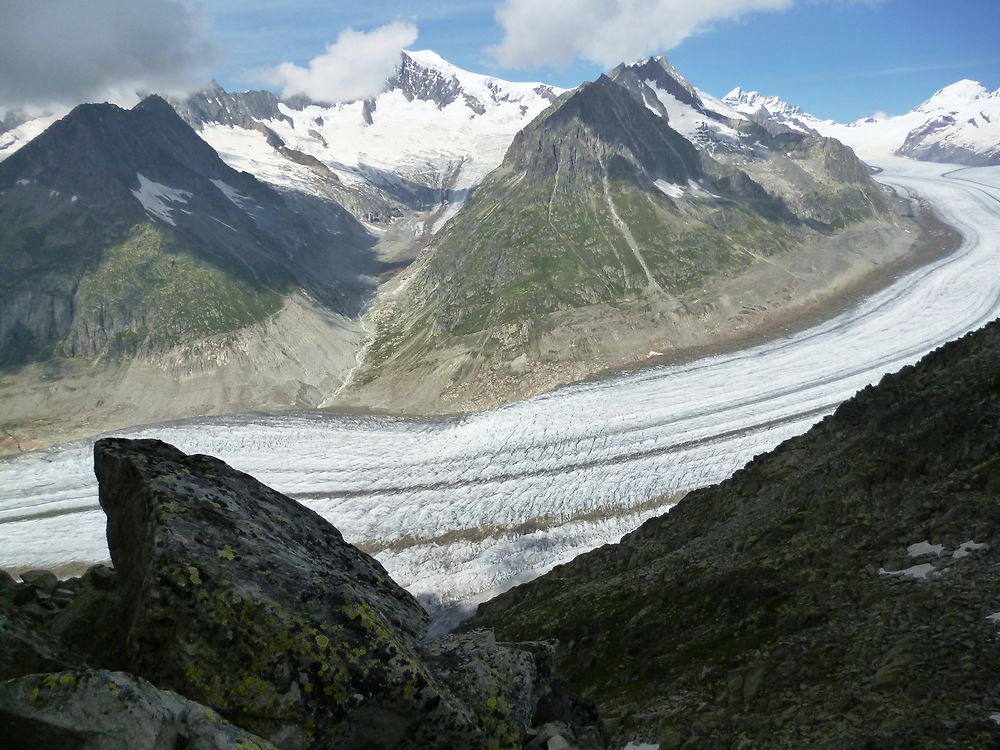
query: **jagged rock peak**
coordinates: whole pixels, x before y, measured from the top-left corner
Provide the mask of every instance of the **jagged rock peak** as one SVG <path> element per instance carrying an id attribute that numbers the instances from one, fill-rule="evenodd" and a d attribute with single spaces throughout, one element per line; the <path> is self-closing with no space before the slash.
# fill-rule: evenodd
<path id="1" fill-rule="evenodd" d="M 387 90 L 398 89 L 410 102 L 415 99 L 434 102 L 440 110 L 457 100 L 462 92 L 462 85 L 450 67 L 442 58 L 431 52 L 405 52 L 401 52 L 401 62 L 396 72 L 387 83 Z"/>
<path id="2" fill-rule="evenodd" d="M 737 86 L 725 96 L 722 101 L 740 111 L 746 112 L 751 111 L 758 111 L 762 108 L 773 114 L 783 114 L 788 117 L 803 115 L 801 108 L 792 105 L 775 96 L 768 96 L 756 91 L 746 91 Z"/>
<path id="3" fill-rule="evenodd" d="M 279 109 L 281 101 L 277 95 L 268 91 L 248 91 L 237 93 L 228 92 L 219 84 L 213 80 L 203 89 L 183 99 L 170 99 L 169 102 L 183 119 L 196 129 L 201 129 L 207 124 L 219 124 L 250 129 L 258 122 L 270 120 L 283 120 L 291 123 L 291 119 Z M 307 103 L 295 101 L 299 109 Z"/>
<path id="4" fill-rule="evenodd" d="M 549 102 L 553 102 L 562 91 L 546 84 L 538 83 L 515 83 L 461 69 L 445 60 L 432 50 L 402 51 L 400 65 L 395 73 L 387 82 L 386 91 L 399 90 L 409 101 L 418 100 L 434 102 L 440 110 L 460 100 L 476 115 L 483 115 L 491 108 L 505 105 L 520 106 L 523 114 L 527 104 L 534 105 L 539 99 Z"/>
<path id="5" fill-rule="evenodd" d="M 697 110 L 704 110 L 704 105 L 701 98 L 692 84 L 662 55 L 648 57 L 629 64 L 621 64 L 610 73 L 611 79 L 628 86 L 640 86 L 644 84 L 668 93 L 678 100 L 693 107 Z"/>

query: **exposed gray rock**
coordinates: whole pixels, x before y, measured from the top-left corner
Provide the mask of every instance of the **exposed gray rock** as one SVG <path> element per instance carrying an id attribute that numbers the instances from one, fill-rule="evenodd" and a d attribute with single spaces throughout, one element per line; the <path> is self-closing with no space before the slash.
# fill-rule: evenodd
<path id="1" fill-rule="evenodd" d="M 292 119 L 279 110 L 279 97 L 272 92 L 264 91 L 228 92 L 213 80 L 204 90 L 190 95 L 186 99 L 170 98 L 168 101 L 183 119 L 194 128 L 199 130 L 207 124 L 219 124 L 249 129 L 253 129 L 256 124 L 263 120 L 283 120 L 292 125 Z"/>
<path id="2" fill-rule="evenodd" d="M 58 578 L 51 571 L 45 570 L 32 570 L 24 572 L 20 576 L 22 581 L 48 594 L 52 594 L 55 591 L 59 584 Z"/>
<path id="3" fill-rule="evenodd" d="M 0 683 L 0 734 L 5 750 L 179 750 L 276 750 L 270 743 L 226 722 L 213 711 L 169 692 L 160 690 L 144 680 L 119 672 L 97 671 L 70 671 L 51 674 L 35 674 Z"/>
<path id="4" fill-rule="evenodd" d="M 17 584 L 6 574 L 0 575 L 0 680 L 27 674 L 88 666 L 116 668 L 121 664 L 123 639 L 116 574 L 112 569 L 99 565 L 91 568 L 83 577 L 59 581 L 51 571 L 32 571 L 25 574 L 31 581 L 57 582 L 51 596 L 32 583 Z"/>

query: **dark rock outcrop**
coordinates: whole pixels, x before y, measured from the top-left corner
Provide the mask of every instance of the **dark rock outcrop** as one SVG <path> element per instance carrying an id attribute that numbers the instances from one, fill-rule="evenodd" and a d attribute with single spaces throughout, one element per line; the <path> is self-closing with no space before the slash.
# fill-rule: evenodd
<path id="1" fill-rule="evenodd" d="M 118 616 L 119 604 L 117 575 L 112 569 L 99 565 L 91 568 L 83 577 L 59 581 L 50 571 L 30 571 L 22 574 L 20 584 L 0 570 L 0 680 L 28 674 L 99 665 L 112 668 L 119 666 L 121 635 Z"/>
<path id="2" fill-rule="evenodd" d="M 159 690 L 148 682 L 120 672 L 97 671 L 67 672 L 28 676 L 0 683 L 0 732 L 5 750 L 177 750 L 276 750 L 272 744 L 222 720 L 214 711 L 170 692 Z"/>
<path id="3" fill-rule="evenodd" d="M 617 544 L 603 547 L 483 605 L 470 627 L 495 626 L 498 637 L 559 639 L 558 661 L 573 688 L 595 700 L 619 740 L 643 739 L 667 748 L 925 748 L 997 746 L 1000 730 L 990 717 L 1000 713 L 1000 638 L 1000 503 L 1000 322 L 995 322 L 867 388 L 806 434 L 760 457 L 722 484 L 693 492 L 665 516 L 651 520 Z"/>

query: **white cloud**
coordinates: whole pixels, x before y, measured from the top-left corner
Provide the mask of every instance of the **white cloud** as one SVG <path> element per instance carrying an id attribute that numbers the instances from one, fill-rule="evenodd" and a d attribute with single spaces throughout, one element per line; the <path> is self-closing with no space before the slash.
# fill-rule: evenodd
<path id="1" fill-rule="evenodd" d="M 35 110 L 57 105 L 73 105 L 87 101 L 117 100 L 138 90 L 177 94 L 203 84 L 207 67 L 215 58 L 215 49 L 203 34 L 201 18 L 189 0 L 90 0 L 86 2 L 49 0 L 0 0 L 0 104 L 10 109 Z"/>
<path id="2" fill-rule="evenodd" d="M 671 49 L 693 34 L 703 31 L 714 22 L 737 19 L 751 12 L 785 10 L 796 0 L 545 0 L 504 0 L 496 11 L 496 18 L 504 31 L 503 41 L 491 50 L 500 65 L 513 68 L 540 66 L 563 67 L 580 58 L 610 67 L 620 62 L 630 62 L 643 56 Z"/>
<path id="3" fill-rule="evenodd" d="M 258 77 L 268 85 L 280 87 L 284 96 L 303 95 L 321 102 L 351 101 L 376 96 L 383 88 L 386 80 L 399 64 L 401 51 L 417 40 L 418 30 L 413 24 L 397 21 L 366 32 L 360 32 L 350 29 L 342 31 L 335 42 L 328 45 L 325 53 L 312 59 L 306 69 L 287 61 L 258 73 Z"/>

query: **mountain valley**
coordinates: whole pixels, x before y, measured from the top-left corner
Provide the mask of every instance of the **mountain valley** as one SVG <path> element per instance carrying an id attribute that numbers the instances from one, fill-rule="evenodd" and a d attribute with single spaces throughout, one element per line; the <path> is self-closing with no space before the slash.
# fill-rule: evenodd
<path id="1" fill-rule="evenodd" d="M 1000 505 L 1000 399 L 1000 94 L 968 79 L 943 88 L 909 113 L 845 124 L 817 118 L 779 98 L 737 88 L 721 99 L 697 88 L 661 54 L 619 64 L 572 89 L 469 72 L 428 51 L 398 51 L 419 37 L 415 19 L 374 29 L 346 28 L 320 55 L 246 73 L 276 90 L 229 91 L 218 83 L 108 89 L 120 102 L 18 110 L 1 99 L 42 102 L 0 83 L 0 746 L 17 749 L 323 750 L 337 748 L 520 750 L 924 750 L 993 747 L 1000 732 Z M 552 30 L 533 3 L 523 3 L 532 28 L 482 52 L 499 62 L 537 41 L 551 57 L 587 41 L 585 12 Z M 268 47 L 303 9 L 244 35 Z M 601 58 L 620 59 L 612 21 L 600 26 Z M 835 18 L 804 2 L 774 19 Z M 457 37 L 459 5 L 441 12 L 440 30 Z M 492 8 L 504 29 L 521 7 L 514 0 Z M 575 65 L 596 55 L 593 41 L 571 53 Z M 628 55 L 677 46 L 660 40 Z"/>
<path id="2" fill-rule="evenodd" d="M 43 267 L 5 281 L 18 302 L 4 313 L 0 397 L 7 406 L 0 448 L 10 453 L 134 423 L 238 410 L 301 407 L 431 414 L 482 410 L 602 373 L 724 349 L 798 328 L 951 246 L 947 233 L 920 205 L 877 184 L 866 166 L 810 117 L 776 100 L 736 91 L 723 102 L 697 90 L 663 57 L 642 59 L 572 91 L 469 73 L 426 51 L 405 53 L 381 94 L 371 100 L 330 104 L 258 91 L 231 94 L 216 84 L 170 104 L 201 140 L 181 139 L 188 153 L 215 148 L 195 199 L 190 176 L 162 175 L 139 163 L 115 165 L 116 198 L 131 210 L 112 212 L 106 188 L 79 170 L 47 182 L 55 157 L 26 139 L 52 142 L 61 129 L 45 118 L 8 117 L 0 148 L 9 211 L 21 212 L 39 191 L 50 190 L 18 238 L 5 240 L 17 253 L 41 221 L 73 236 L 73 221 L 103 227 L 70 265 L 60 265 L 42 293 L 34 277 Z M 244 227 L 264 226 L 239 203 L 259 191 L 297 217 L 299 239 L 283 238 L 248 265 L 233 255 Z M 89 149 L 95 176 L 120 159 L 84 137 L 62 146 L 67 164 Z M 175 233 L 194 254 L 222 252 L 205 270 L 177 263 Z M 104 283 L 124 265 L 147 269 L 115 290 Z M 935 114 L 956 96 L 940 93 L 921 109 Z M 54 258 L 68 242 L 49 232 Z M 86 277 L 82 268 L 96 262 L 106 270 Z M 211 215 L 196 221 L 189 199 Z M 301 237 L 305 226 L 319 228 L 320 237 Z M 220 303 L 217 309 L 199 309 L 207 297 Z M 157 313 L 169 298 L 173 313 Z"/>

